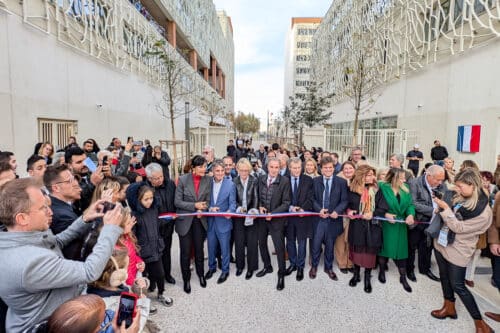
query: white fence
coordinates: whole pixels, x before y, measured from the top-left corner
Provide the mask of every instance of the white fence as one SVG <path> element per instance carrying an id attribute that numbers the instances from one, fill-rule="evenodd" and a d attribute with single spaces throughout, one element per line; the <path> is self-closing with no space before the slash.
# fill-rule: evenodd
<path id="1" fill-rule="evenodd" d="M 358 135 L 357 142 L 353 145 L 352 139 L 353 137 L 353 129 L 342 130 L 336 129 L 326 129 L 326 150 L 332 152 L 336 152 L 340 155 L 342 162 L 348 159 L 351 147 L 358 146 L 363 149 L 363 153 L 369 163 L 374 166 L 378 167 L 388 165 L 389 156 L 393 153 L 401 153 L 405 155 L 408 151 L 412 149 L 413 145 L 418 142 L 418 138 L 416 131 L 401 129 L 362 129 L 358 130 Z"/>

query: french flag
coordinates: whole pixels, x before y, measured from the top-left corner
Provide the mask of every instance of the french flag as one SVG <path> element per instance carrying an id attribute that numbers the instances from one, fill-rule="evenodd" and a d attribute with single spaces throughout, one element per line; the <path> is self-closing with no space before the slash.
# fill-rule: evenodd
<path id="1" fill-rule="evenodd" d="M 474 153 L 479 152 L 480 143 L 481 125 L 467 125 L 458 127 L 457 146 L 457 151 L 462 152 L 467 152 Z"/>

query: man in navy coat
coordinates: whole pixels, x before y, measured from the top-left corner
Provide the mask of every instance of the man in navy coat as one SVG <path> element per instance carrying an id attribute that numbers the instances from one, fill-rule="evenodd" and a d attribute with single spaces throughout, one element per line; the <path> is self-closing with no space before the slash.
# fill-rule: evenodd
<path id="1" fill-rule="evenodd" d="M 338 216 L 345 213 L 348 203 L 348 189 L 346 180 L 333 176 L 334 170 L 334 163 L 331 157 L 328 156 L 321 159 L 320 166 L 321 164 L 322 177 L 316 177 L 313 181 L 314 194 L 313 205 L 313 211 L 320 213 L 313 240 L 312 266 L 309 273 L 310 278 L 314 279 L 317 273 L 317 269 L 320 259 L 322 242 L 325 244 L 325 250 L 324 259 L 325 271 L 331 280 L 337 280 L 337 277 L 332 268 L 333 260 L 333 249 L 335 240 L 343 231 L 343 224 L 342 217 Z"/>
<path id="2" fill-rule="evenodd" d="M 207 234 L 209 262 L 209 269 L 205 276 L 206 280 L 210 279 L 215 272 L 217 267 L 216 260 L 217 245 L 219 245 L 221 250 L 222 264 L 222 272 L 217 282 L 219 284 L 223 283 L 229 275 L 230 253 L 230 240 L 232 227 L 232 222 L 231 218 L 223 217 L 208 217 L 208 227 Z M 213 177 L 211 185 L 211 190 L 209 212 L 223 212 L 234 213 L 236 209 L 236 189 L 232 180 L 224 177 L 224 164 L 222 160 L 215 160 L 212 167 Z"/>

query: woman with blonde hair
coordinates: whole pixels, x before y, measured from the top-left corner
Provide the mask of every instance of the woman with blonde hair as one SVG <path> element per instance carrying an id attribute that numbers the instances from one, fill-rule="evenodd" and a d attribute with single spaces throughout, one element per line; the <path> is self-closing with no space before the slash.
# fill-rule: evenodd
<path id="1" fill-rule="evenodd" d="M 384 182 L 379 182 L 379 188 L 385 200 L 388 209 L 384 216 L 388 220 L 382 222 L 383 243 L 381 252 L 379 254 L 379 280 L 382 284 L 386 282 L 385 273 L 385 267 L 389 258 L 393 259 L 400 273 L 400 282 L 406 292 L 413 292 L 406 279 L 406 263 L 408 256 L 408 230 L 407 225 L 413 225 L 414 221 L 415 210 L 412 197 L 409 190 L 409 186 L 405 183 L 406 179 L 405 170 L 398 168 L 391 168 L 388 172 Z M 397 222 L 394 220 L 404 220 L 406 223 Z M 384 203 L 381 208 L 386 208 Z"/>
<path id="2" fill-rule="evenodd" d="M 54 149 L 52 144 L 48 142 L 44 142 L 40 147 L 37 154 L 45 158 L 47 166 L 52 164 L 52 157 L 54 153 Z"/>
<path id="3" fill-rule="evenodd" d="M 441 283 L 444 299 L 444 304 L 442 308 L 431 312 L 432 316 L 439 319 L 452 318 L 457 318 L 455 307 L 455 292 L 459 296 L 474 321 L 476 328 L 476 332 L 492 332 L 492 330 L 483 320 L 480 312 L 473 296 L 464 284 L 467 263 L 472 259 L 480 235 L 488 229 L 492 222 L 492 213 L 487 195 L 482 188 L 482 183 L 478 171 L 473 168 L 465 168 L 456 175 L 454 192 L 451 206 L 446 202 L 437 198 L 433 199 L 441 209 L 440 214 L 443 221 L 443 225 L 438 239 L 434 239 L 435 254 L 440 273 Z"/>
<path id="4" fill-rule="evenodd" d="M 317 170 L 317 165 L 316 161 L 312 158 L 308 158 L 305 160 L 304 167 L 304 174 L 313 178 L 320 176 Z"/>
<path id="5" fill-rule="evenodd" d="M 357 167 L 350 186 L 348 210 L 348 215 L 362 217 L 351 218 L 348 231 L 349 249 L 350 258 L 354 265 L 354 274 L 348 285 L 355 287 L 360 280 L 360 268 L 365 267 L 364 286 L 364 291 L 368 293 L 372 291 L 371 283 L 370 279 L 371 275 L 371 270 L 376 266 L 376 255 L 380 251 L 382 244 L 382 230 L 379 222 L 373 220 L 373 216 L 384 216 L 388 208 L 382 196 L 381 192 L 377 192 L 377 184 L 375 180 L 376 171 L 373 167 L 366 165 L 362 165 Z"/>
<path id="6" fill-rule="evenodd" d="M 444 168 L 447 175 L 448 180 L 451 184 L 454 182 L 454 178 L 456 173 L 456 170 L 452 167 L 454 167 L 454 161 L 452 158 L 448 157 L 444 159 Z"/>
<path id="7" fill-rule="evenodd" d="M 350 259 L 348 241 L 347 243 L 349 225 L 350 225 L 349 218 L 345 217 L 343 220 L 344 231 L 339 235 L 335 241 L 334 248 L 334 257 L 338 265 L 341 272 L 345 274 L 352 270 L 353 265 Z M 355 170 L 355 165 L 352 161 L 347 161 L 342 164 L 341 171 L 337 176 L 346 180 L 349 186 L 354 176 Z"/>

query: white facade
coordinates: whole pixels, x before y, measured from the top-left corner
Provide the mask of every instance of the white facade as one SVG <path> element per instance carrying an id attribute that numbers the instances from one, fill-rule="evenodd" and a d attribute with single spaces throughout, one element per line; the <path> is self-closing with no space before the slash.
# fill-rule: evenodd
<path id="1" fill-rule="evenodd" d="M 26 160 L 33 152 L 34 145 L 43 137 L 47 137 L 45 123 L 52 123 L 55 144 L 70 133 L 76 135 L 80 144 L 87 138 L 93 138 L 104 148 L 114 136 L 125 142 L 128 135 L 140 140 L 149 139 L 156 145 L 160 139 L 171 139 L 170 121 L 159 114 L 158 107 L 162 103 L 163 91 L 158 82 L 158 63 L 145 54 L 152 43 L 166 36 L 165 30 L 151 23 L 127 0 L 74 1 L 0 1 L 0 110 L 1 114 L 0 131 L 1 141 L 0 150 L 14 151 L 20 164 L 18 173 L 23 174 Z M 159 1 L 155 2 L 165 16 L 176 21 L 177 38 L 182 40 L 175 49 L 167 42 L 166 47 L 174 59 L 180 63 L 184 72 L 183 87 L 188 85 L 192 91 L 177 104 L 178 111 L 184 110 L 184 102 L 190 102 L 191 127 L 206 126 L 207 118 L 198 112 L 212 100 L 218 108 L 231 112 L 234 107 L 234 49 L 230 19 L 223 13 L 217 13 L 212 2 L 208 0 L 189 1 L 189 6 L 179 6 L 177 1 Z M 70 4 L 99 4 L 98 15 L 76 15 Z M 210 79 L 204 78 L 203 68 L 208 69 L 216 60 L 217 70 L 216 92 Z M 175 120 L 177 140 L 184 138 L 184 116 Z M 190 58 L 186 59 L 186 49 L 196 55 L 196 71 Z M 205 17 L 203 22 L 197 21 L 200 16 Z M 84 6 L 83 12 L 90 10 Z"/>
<path id="2" fill-rule="evenodd" d="M 298 93 L 305 93 L 310 81 L 310 76 L 311 64 L 310 62 L 312 46 L 312 38 L 321 20 L 320 18 L 291 18 L 291 26 L 287 34 L 285 48 L 285 64 L 284 105 L 288 105 L 290 96 L 294 97 Z"/>
<path id="3" fill-rule="evenodd" d="M 499 61 L 500 48 L 498 12 L 499 1 L 489 1 L 492 11 L 476 5 L 472 8 L 468 1 L 459 0 L 425 4 L 417 0 L 373 1 L 339 1 L 333 2 L 314 38 L 315 49 L 312 60 L 313 77 L 325 86 L 327 91 L 336 93 L 333 107 L 335 128 L 352 128 L 354 110 L 348 87 L 351 80 L 353 51 L 366 50 L 366 45 L 371 45 L 376 52 L 368 55 L 373 66 L 370 82 L 374 88 L 369 92 L 373 98 L 360 115 L 361 120 L 371 120 L 372 128 L 376 128 L 377 120 L 392 116 L 397 117 L 396 128 L 415 131 L 426 161 L 430 161 L 430 151 L 436 138 L 447 148 L 457 167 L 465 159 L 475 160 L 484 170 L 494 170 L 500 146 L 500 98 L 495 84 L 500 74 Z M 480 151 L 476 153 L 466 153 L 457 151 L 458 126 L 481 125 Z M 356 35 L 355 31 L 364 31 L 367 33 Z"/>

